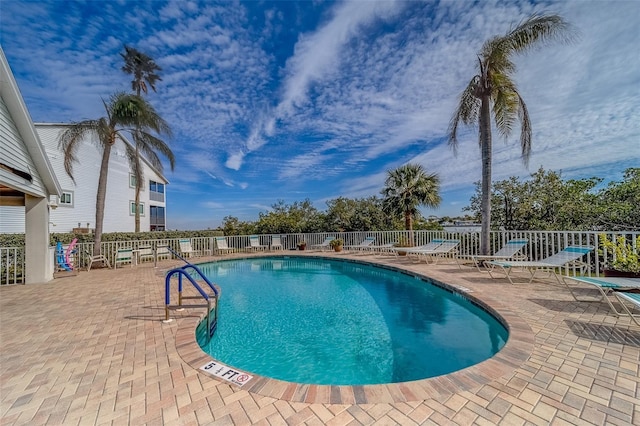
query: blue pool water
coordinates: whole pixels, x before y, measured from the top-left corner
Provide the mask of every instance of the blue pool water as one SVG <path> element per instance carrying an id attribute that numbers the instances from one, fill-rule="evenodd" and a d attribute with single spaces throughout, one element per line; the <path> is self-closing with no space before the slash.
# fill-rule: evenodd
<path id="1" fill-rule="evenodd" d="M 219 361 L 244 371 L 277 379 L 300 383 L 331 385 L 358 385 L 403 382 L 432 377 L 456 371 L 490 358 L 504 346 L 509 333 L 495 318 L 462 296 L 445 290 L 415 277 L 377 267 L 351 262 L 304 258 L 271 257 L 214 262 L 199 266 L 206 276 L 221 287 L 218 327 L 212 339 L 207 343 L 203 333 L 198 332 L 198 341 L 203 350 Z"/>

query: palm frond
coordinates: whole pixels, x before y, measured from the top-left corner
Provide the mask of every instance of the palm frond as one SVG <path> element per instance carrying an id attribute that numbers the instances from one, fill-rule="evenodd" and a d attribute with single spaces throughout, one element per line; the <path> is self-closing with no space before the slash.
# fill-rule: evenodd
<path id="1" fill-rule="evenodd" d="M 524 101 L 521 97 L 517 91 L 515 92 L 518 97 L 519 111 L 518 109 L 519 120 L 521 124 L 521 129 L 520 140 L 522 157 L 524 165 L 528 168 L 531 151 L 532 131 L 532 127 L 527 107 Z"/>
<path id="2" fill-rule="evenodd" d="M 477 123 L 480 109 L 480 99 L 475 95 L 480 77 L 481 76 L 475 75 L 461 94 L 458 106 L 450 122 L 448 130 L 448 143 L 453 149 L 455 155 L 457 155 L 457 150 L 458 144 L 457 133 L 460 122 L 466 125 L 471 125 Z"/>
<path id="3" fill-rule="evenodd" d="M 503 38 L 503 42 L 508 50 L 519 53 L 530 49 L 536 45 L 543 44 L 553 41 L 571 42 L 577 38 L 578 34 L 568 22 L 558 15 L 553 14 L 549 15 L 539 14 L 534 14 L 508 33 Z"/>
<path id="4" fill-rule="evenodd" d="M 156 151 L 157 151 L 168 159 L 170 164 L 171 170 L 174 170 L 175 166 L 175 157 L 170 147 L 161 139 L 150 133 L 141 130 L 133 134 L 137 135 L 134 139 L 143 154 L 150 160 L 152 155 L 157 156 Z M 159 167 L 153 166 L 159 169 L 158 170 L 162 172 L 162 164 L 158 160 Z"/>
<path id="5" fill-rule="evenodd" d="M 85 120 L 85 121 L 74 123 L 69 127 L 61 131 L 58 137 L 58 147 L 63 151 L 64 157 L 64 167 L 66 172 L 75 184 L 75 180 L 73 176 L 73 164 L 78 161 L 77 154 L 80 144 L 87 136 L 93 137 L 100 127 L 99 120 Z"/>

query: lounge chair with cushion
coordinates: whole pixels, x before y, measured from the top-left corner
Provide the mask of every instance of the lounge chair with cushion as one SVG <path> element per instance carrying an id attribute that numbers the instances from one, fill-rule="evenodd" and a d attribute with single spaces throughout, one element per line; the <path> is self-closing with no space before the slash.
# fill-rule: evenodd
<path id="1" fill-rule="evenodd" d="M 631 317 L 634 322 L 640 327 L 639 314 L 633 314 L 627 305 L 627 304 L 631 304 L 636 310 L 640 310 L 640 293 L 637 293 L 616 291 L 615 295 L 618 299 L 623 309 L 627 315 Z"/>
<path id="2" fill-rule="evenodd" d="M 335 239 L 337 237 L 331 236 L 330 237 L 326 237 L 324 241 L 320 244 L 311 245 L 309 249 L 318 249 L 322 251 L 326 248 L 330 248 L 330 245 L 331 241 Z"/>
<path id="3" fill-rule="evenodd" d="M 560 279 L 556 270 L 565 267 L 577 267 L 583 274 L 589 264 L 579 261 L 585 255 L 594 250 L 594 247 L 588 246 L 568 246 L 561 251 L 538 261 L 492 261 L 488 262 L 488 270 L 492 278 L 496 278 L 492 274 L 497 270 L 501 270 L 509 281 L 514 284 L 511 277 L 511 272 L 515 269 L 519 268 L 527 270 L 530 274 L 529 284 L 535 277 L 536 273 L 541 271 L 551 273 L 559 284 L 563 284 Z"/>
<path id="4" fill-rule="evenodd" d="M 372 245 L 375 241 L 375 237 L 366 237 L 360 244 L 356 245 L 349 245 L 343 246 L 344 249 L 348 251 L 360 251 L 365 250 Z"/>
<path id="5" fill-rule="evenodd" d="M 528 239 L 514 239 L 508 241 L 503 247 L 492 255 L 461 255 L 455 256 L 459 266 L 462 260 L 471 260 L 480 273 L 487 270 L 479 268 L 486 262 L 494 260 L 523 260 L 527 259 L 523 255 L 522 258 L 518 258 L 520 251 L 525 247 L 528 242 Z"/>
<path id="6" fill-rule="evenodd" d="M 627 313 L 618 311 L 612 303 L 609 297 L 614 292 L 629 290 L 640 290 L 640 279 L 619 277 L 599 277 L 577 276 L 563 276 L 562 280 L 569 290 L 573 297 L 576 301 L 587 302 L 599 301 L 603 300 L 607 302 L 609 306 L 616 315 L 624 315 Z M 579 298 L 575 292 L 575 286 L 570 286 L 570 281 L 582 284 L 589 288 L 594 288 L 598 290 L 600 296 L 596 299 L 591 299 Z"/>

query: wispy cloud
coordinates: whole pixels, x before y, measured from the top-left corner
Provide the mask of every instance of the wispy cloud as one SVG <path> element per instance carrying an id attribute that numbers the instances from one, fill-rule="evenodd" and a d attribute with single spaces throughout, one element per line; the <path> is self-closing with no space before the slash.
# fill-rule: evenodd
<path id="1" fill-rule="evenodd" d="M 179 164 L 170 176 L 170 212 L 195 215 L 178 205 L 191 196 L 218 208 L 213 215 L 215 221 L 228 214 L 253 214 L 280 198 L 292 201 L 308 196 L 319 202 L 339 196 L 356 197 L 378 194 L 387 169 L 413 161 L 440 175 L 446 204 L 447 193 L 462 193 L 481 177 L 477 130 L 463 128 L 457 158 L 446 144 L 447 128 L 461 91 L 476 72 L 476 55 L 487 38 L 503 33 L 533 12 L 557 11 L 582 32 L 579 42 L 569 45 L 554 44 L 517 58 L 516 82 L 528 106 L 533 123 L 534 139 L 529 171 L 522 166 L 516 132 L 506 142 L 494 136 L 494 180 L 514 175 L 524 176 L 541 166 L 578 177 L 596 174 L 606 178 L 619 178 L 622 167 L 640 163 L 640 58 L 636 52 L 640 41 L 640 2 L 529 1 L 489 2 L 414 2 L 386 1 L 354 1 L 330 2 L 85 2 L 4 2 L 0 28 L 1 42 L 35 121 L 75 121 L 103 114 L 101 100 L 117 89 L 129 90 L 131 78 L 120 71 L 122 45 L 131 44 L 152 55 L 163 69 L 158 91 L 148 96 L 172 126 L 177 137 L 171 142 Z"/>

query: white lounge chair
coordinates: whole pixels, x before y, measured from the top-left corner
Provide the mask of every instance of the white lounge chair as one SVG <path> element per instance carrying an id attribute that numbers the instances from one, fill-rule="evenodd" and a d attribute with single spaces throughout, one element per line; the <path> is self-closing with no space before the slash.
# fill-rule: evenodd
<path id="1" fill-rule="evenodd" d="M 395 254 L 393 251 L 394 247 L 394 243 L 385 243 L 387 244 L 377 245 L 370 245 L 366 247 L 361 250 L 362 252 L 371 253 L 376 253 L 380 255 L 387 254 Z"/>
<path id="2" fill-rule="evenodd" d="M 259 236 L 255 235 L 253 235 L 249 237 L 249 239 L 250 245 L 245 247 L 245 249 L 253 251 L 261 250 L 265 250 L 269 247 L 266 245 L 261 245 L 260 243 Z"/>
<path id="3" fill-rule="evenodd" d="M 618 311 L 612 303 L 609 297 L 613 291 L 636 290 L 640 290 L 640 279 L 617 277 L 598 277 L 576 276 L 563 276 L 562 280 L 569 290 L 573 297 L 576 301 L 587 302 L 599 301 L 603 300 L 607 302 L 609 306 L 617 316 L 625 315 L 625 312 Z M 588 287 L 597 289 L 601 296 L 596 299 L 592 299 L 578 298 L 569 282 L 570 280 L 587 286 Z"/>
<path id="4" fill-rule="evenodd" d="M 630 303 L 636 310 L 640 310 L 640 293 L 631 293 L 616 291 L 615 295 L 618 299 L 623 309 L 631 318 L 638 326 L 640 326 L 640 322 L 638 318 L 639 314 L 633 314 L 625 302 Z"/>
<path id="5" fill-rule="evenodd" d="M 437 263 L 439 258 L 453 257 L 456 255 L 457 249 L 461 241 L 456 239 L 452 239 L 450 240 L 444 240 L 440 245 L 433 249 L 426 249 L 416 250 L 411 253 L 416 255 L 419 261 L 420 256 L 424 257 L 426 263 L 429 263 L 429 259 L 433 259 L 433 264 Z"/>
<path id="6" fill-rule="evenodd" d="M 234 249 L 229 247 L 228 244 L 226 237 L 222 236 L 218 236 L 220 237 L 215 237 L 216 251 L 219 254 L 226 253 L 230 253 L 234 251 Z"/>
<path id="7" fill-rule="evenodd" d="M 514 284 L 511 278 L 511 273 L 514 269 L 519 268 L 529 271 L 530 275 L 529 284 L 533 281 L 537 272 L 542 271 L 546 271 L 553 275 L 558 283 L 563 284 L 558 275 L 556 269 L 569 266 L 578 267 L 583 273 L 588 265 L 579 260 L 585 255 L 593 251 L 594 247 L 588 246 L 569 246 L 561 251 L 538 261 L 492 261 L 488 262 L 488 271 L 492 278 L 496 278 L 492 274 L 497 270 L 501 270 L 509 281 Z"/>
<path id="8" fill-rule="evenodd" d="M 427 250 L 434 250 L 440 246 L 446 240 L 442 239 L 432 239 L 430 242 L 424 245 L 413 247 L 392 247 L 390 251 L 397 255 L 401 252 L 405 252 L 408 255 L 410 255 L 420 251 Z"/>
<path id="9" fill-rule="evenodd" d="M 523 260 L 526 258 L 518 259 L 518 253 L 525 247 L 528 242 L 528 239 L 514 239 L 508 241 L 503 247 L 492 255 L 459 255 L 455 257 L 460 267 L 460 260 L 471 260 L 480 273 L 483 271 L 480 267 L 484 262 L 495 260 Z M 487 271 L 486 267 L 484 271 Z"/>
<path id="10" fill-rule="evenodd" d="M 170 251 L 168 246 L 164 245 L 166 246 L 157 246 L 156 251 L 156 260 L 160 260 L 165 258 L 170 259 L 171 259 L 172 255 Z"/>
<path id="11" fill-rule="evenodd" d="M 124 264 L 129 263 L 131 267 L 133 267 L 134 261 L 133 253 L 133 249 L 129 248 L 125 248 L 121 249 L 117 249 L 114 262 L 114 269 L 117 269 L 118 264 Z"/>
<path id="12" fill-rule="evenodd" d="M 180 253 L 186 257 L 191 257 L 192 255 L 196 255 L 197 253 L 193 248 L 190 239 L 181 239 L 180 241 L 179 239 Z"/>
<path id="13" fill-rule="evenodd" d="M 322 251 L 326 248 L 330 248 L 330 245 L 331 241 L 335 239 L 334 235 L 329 237 L 328 237 L 320 244 L 312 245 L 311 244 L 310 249 L 318 249 Z"/>
<path id="14" fill-rule="evenodd" d="M 366 249 L 372 245 L 375 241 L 375 237 L 366 237 L 360 244 L 356 245 L 349 245 L 343 246 L 344 249 L 348 251 L 361 251 Z"/>
<path id="15" fill-rule="evenodd" d="M 279 236 L 272 236 L 271 240 L 270 249 L 271 250 L 277 249 L 282 250 L 283 250 L 283 247 L 281 241 L 281 236 L 277 235 Z"/>
<path id="16" fill-rule="evenodd" d="M 149 260 L 153 261 L 155 258 L 154 249 L 150 246 L 140 246 L 137 251 L 138 261 L 141 263 L 145 261 L 145 260 Z"/>

